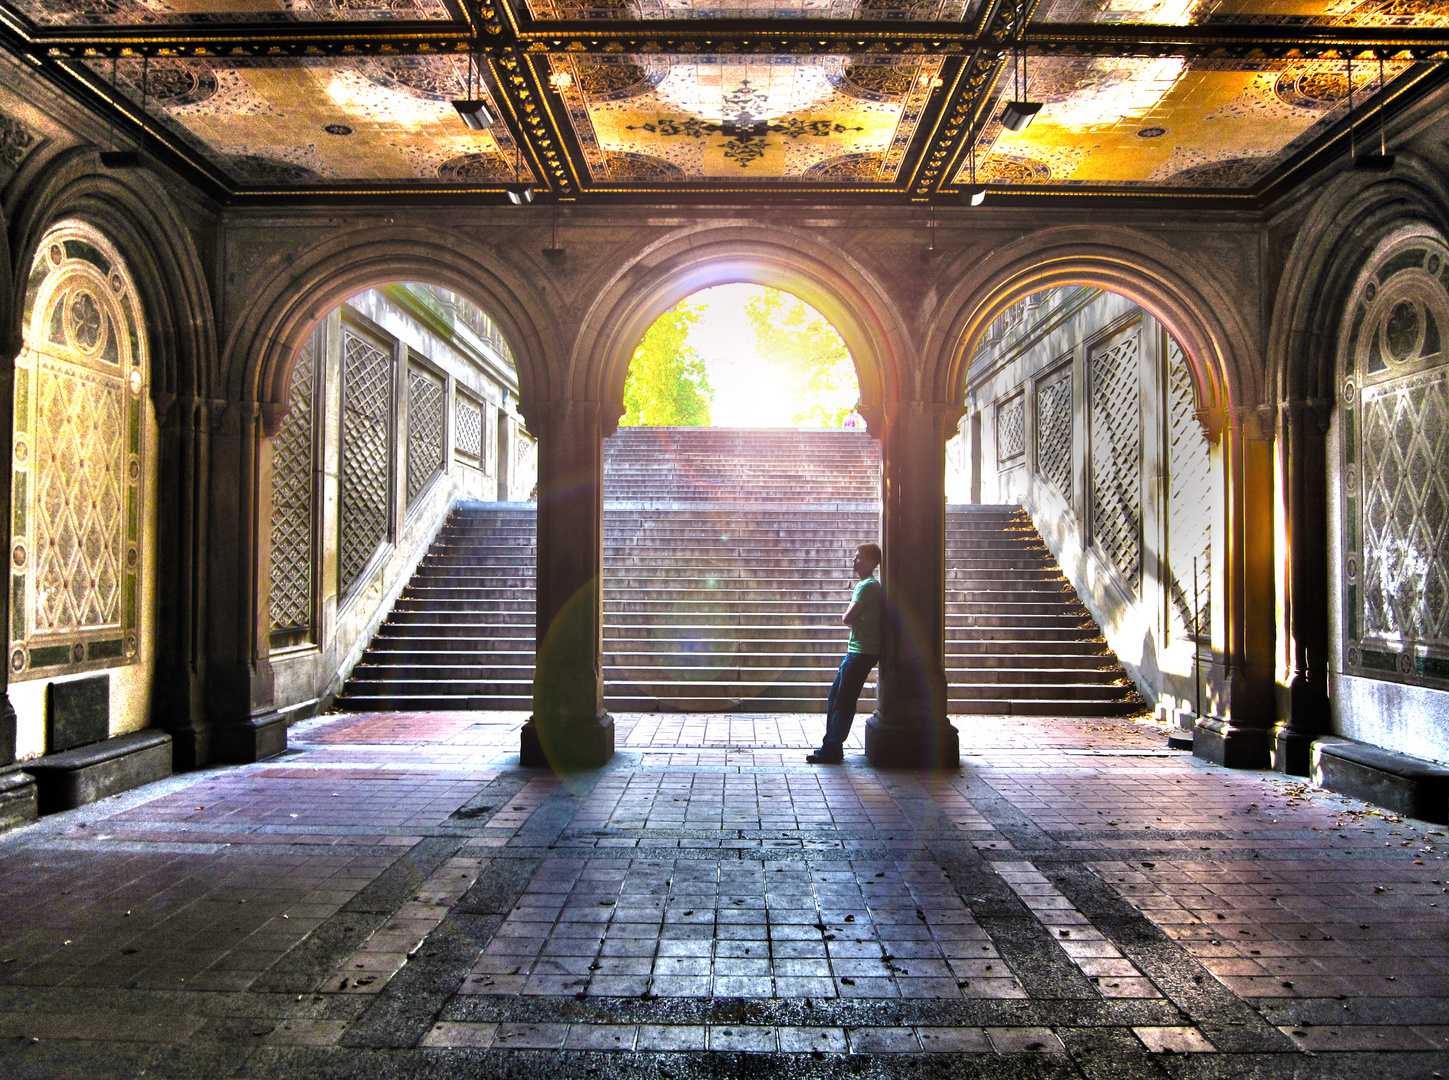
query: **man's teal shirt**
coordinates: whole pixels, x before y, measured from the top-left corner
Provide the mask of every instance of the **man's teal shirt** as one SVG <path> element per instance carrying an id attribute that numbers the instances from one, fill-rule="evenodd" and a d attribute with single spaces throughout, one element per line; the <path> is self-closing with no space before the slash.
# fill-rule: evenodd
<path id="1" fill-rule="evenodd" d="M 873 575 L 858 582 L 854 590 L 852 604 L 860 604 L 860 614 L 852 628 L 847 652 L 880 655 L 880 626 L 882 602 L 882 587 L 880 581 Z"/>

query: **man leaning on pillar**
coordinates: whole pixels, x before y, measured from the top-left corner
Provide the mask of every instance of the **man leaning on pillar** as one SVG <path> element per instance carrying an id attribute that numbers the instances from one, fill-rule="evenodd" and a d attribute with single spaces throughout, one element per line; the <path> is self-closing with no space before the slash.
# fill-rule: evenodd
<path id="1" fill-rule="evenodd" d="M 821 748 L 806 756 L 810 764 L 837 764 L 843 762 L 843 745 L 852 725 L 864 683 L 879 658 L 882 602 L 882 587 L 876 573 L 882 561 L 882 551 L 877 543 L 865 543 L 857 547 L 852 567 L 857 578 L 851 603 L 842 617 L 842 623 L 851 629 L 847 653 L 839 668 L 829 693 L 826 710 L 827 722 Z"/>

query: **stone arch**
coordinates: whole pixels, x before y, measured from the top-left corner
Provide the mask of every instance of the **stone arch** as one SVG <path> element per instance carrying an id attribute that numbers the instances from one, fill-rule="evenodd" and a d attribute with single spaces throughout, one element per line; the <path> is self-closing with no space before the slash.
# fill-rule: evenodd
<path id="1" fill-rule="evenodd" d="M 83 220 L 108 236 L 122 253 L 135 280 L 151 348 L 149 385 L 159 408 L 179 395 L 208 396 L 212 387 L 216 351 L 215 324 L 206 275 L 189 229 L 178 209 L 146 169 L 106 170 L 100 166 L 96 150 L 90 147 L 73 149 L 56 157 L 31 180 L 8 223 L 11 280 L 23 281 L 43 235 L 54 222 L 67 218 Z M 4 347 L 13 355 L 19 352 L 24 289 L 13 289 L 5 327 Z"/>
<path id="2" fill-rule="evenodd" d="M 1189 356 L 1201 408 L 1207 411 L 1215 433 L 1228 409 L 1260 401 L 1261 381 L 1254 364 L 1254 336 L 1240 302 L 1224 280 L 1212 274 L 1190 256 L 1148 236 L 1127 230 L 1104 237 L 1102 230 L 1070 227 L 1036 233 L 1004 248 L 970 268 L 960 268 L 963 285 L 949 295 L 927 354 L 939 358 L 934 381 L 941 401 L 962 400 L 971 358 L 986 328 L 1013 303 L 1039 290 L 1066 285 L 1092 285 L 1124 295 L 1149 311 L 1170 331 Z"/>
<path id="3" fill-rule="evenodd" d="M 624 388 L 631 356 L 650 324 L 680 301 L 699 290 L 718 285 L 745 282 L 775 287 L 797 296 L 823 314 L 842 336 L 854 362 L 866 415 L 900 390 L 906 335 L 886 288 L 848 254 L 804 234 L 777 228 L 713 226 L 679 232 L 649 247 L 616 272 L 586 315 L 575 356 L 576 383 L 569 388 L 574 397 L 601 402 L 612 423 L 623 411 Z"/>
<path id="4" fill-rule="evenodd" d="M 318 319 L 348 297 L 374 286 L 416 280 L 443 287 L 468 298 L 500 326 L 517 366 L 522 401 L 549 397 L 554 376 L 548 361 L 560 354 L 546 296 L 525 275 L 498 258 L 485 258 L 485 245 L 432 228 L 398 226 L 332 236 L 302 249 L 273 257 L 252 277 L 261 280 L 228 335 L 222 359 L 228 393 L 235 400 L 260 402 L 276 423 L 284 409 L 293 365 L 299 348 Z"/>
<path id="5" fill-rule="evenodd" d="M 1385 176 L 1346 171 L 1325 185 L 1313 203 L 1303 227 L 1298 231 L 1276 290 L 1267 350 L 1269 387 L 1283 401 L 1333 400 L 1343 311 L 1347 309 L 1354 284 L 1364 264 L 1385 236 L 1415 222 L 1449 235 L 1449 180 L 1423 159 L 1399 153 L 1394 172 Z"/>

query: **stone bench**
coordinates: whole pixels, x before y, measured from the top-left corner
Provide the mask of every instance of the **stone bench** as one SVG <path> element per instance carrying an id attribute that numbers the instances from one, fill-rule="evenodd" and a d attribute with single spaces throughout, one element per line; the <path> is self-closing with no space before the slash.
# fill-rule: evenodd
<path id="1" fill-rule="evenodd" d="M 47 814 L 78 807 L 126 790 L 170 776 L 172 772 L 172 738 L 164 732 L 149 729 L 22 763 L 22 768 L 35 778 L 40 813 Z"/>
<path id="2" fill-rule="evenodd" d="M 1441 824 L 1449 823 L 1449 766 L 1340 737 L 1321 737 L 1313 743 L 1311 754 L 1311 779 L 1315 785 L 1363 800 L 1405 816 Z"/>
<path id="3" fill-rule="evenodd" d="M 37 794 L 34 779 L 27 773 L 17 767 L 0 772 L 0 833 L 33 822 L 38 817 Z"/>

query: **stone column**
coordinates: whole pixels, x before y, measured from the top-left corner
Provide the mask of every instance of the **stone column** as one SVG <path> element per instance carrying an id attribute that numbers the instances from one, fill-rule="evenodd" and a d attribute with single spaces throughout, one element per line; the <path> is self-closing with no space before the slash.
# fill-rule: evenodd
<path id="1" fill-rule="evenodd" d="M 1222 619 L 1214 618 L 1215 681 L 1227 691 L 1214 704 L 1214 716 L 1200 717 L 1195 724 L 1194 753 L 1216 763 L 1237 768 L 1264 768 L 1269 766 L 1273 739 L 1276 623 L 1274 548 L 1274 452 L 1272 412 L 1251 407 L 1234 410 L 1223 436 L 1224 463 L 1227 468 Z"/>
<path id="2" fill-rule="evenodd" d="M 604 710 L 602 659 L 603 439 L 618 422 L 598 402 L 554 401 L 534 403 L 526 411 L 528 426 L 538 443 L 538 476 L 536 582 L 536 653 L 532 715 L 521 733 L 521 763 L 527 767 L 550 767 L 561 773 L 601 767 L 614 753 L 614 719 Z"/>
<path id="3" fill-rule="evenodd" d="M 11 511 L 14 441 L 14 412 L 15 358 L 18 354 L 18 340 L 15 349 L 4 348 L 4 361 L 0 365 L 0 445 L 12 447 L 12 456 L 0 469 L 0 540 L 8 569 L 5 577 L 8 582 L 15 567 L 12 561 L 12 527 L 13 515 Z M 10 669 L 7 655 L 5 664 L 0 665 L 0 767 L 11 765 L 16 759 L 18 726 L 17 715 L 8 696 L 8 677 Z M 0 597 L 0 626 L 10 627 L 11 588 L 7 585 Z"/>
<path id="4" fill-rule="evenodd" d="M 1277 713 L 1272 764 L 1275 769 L 1295 775 L 1309 775 L 1311 741 L 1329 731 L 1328 666 L 1329 636 L 1326 439 L 1333 402 L 1323 400 L 1283 402 L 1279 411 L 1279 510 L 1286 539 L 1286 595 L 1283 599 L 1283 632 L 1288 650 L 1289 677 L 1286 688 L 1277 693 Z"/>
<path id="5" fill-rule="evenodd" d="M 210 760 L 210 731 L 206 722 L 203 693 L 205 681 L 204 628 L 206 576 L 206 524 L 209 469 L 210 411 L 207 401 L 191 395 L 156 394 L 154 398 L 160 435 L 159 456 L 158 563 L 155 576 L 158 612 L 155 674 L 152 711 L 155 723 L 173 737 L 173 762 L 178 771 L 196 768 Z"/>
<path id="6" fill-rule="evenodd" d="M 285 719 L 274 706 L 269 627 L 270 545 L 270 441 L 263 420 L 280 421 L 275 407 L 244 401 L 213 403 L 213 423 L 208 558 L 208 666 L 205 696 L 212 762 L 250 762 L 273 756 L 286 749 L 287 735 Z"/>
<path id="7" fill-rule="evenodd" d="M 864 742 L 867 759 L 874 767 L 954 767 L 959 764 L 959 737 L 948 721 L 944 653 L 945 631 L 945 444 L 964 410 L 961 406 L 916 401 L 887 403 L 876 417 L 882 451 L 883 561 L 881 575 L 886 603 L 882 625 L 882 651 L 879 664 L 877 710 L 867 723 Z"/>

